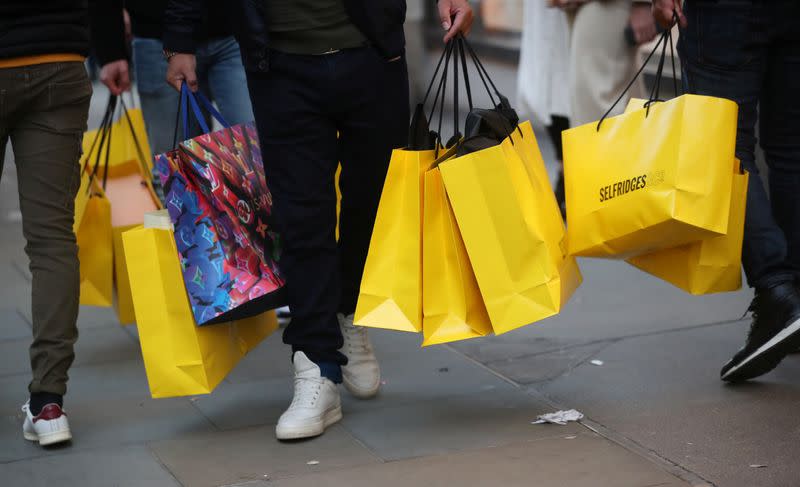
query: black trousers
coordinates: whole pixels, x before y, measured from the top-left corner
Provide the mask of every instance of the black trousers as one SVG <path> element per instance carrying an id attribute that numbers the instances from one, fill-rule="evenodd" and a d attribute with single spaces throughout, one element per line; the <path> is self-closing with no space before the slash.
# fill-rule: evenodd
<path id="1" fill-rule="evenodd" d="M 269 73 L 248 73 L 248 84 L 260 137 L 267 181 L 273 197 L 273 226 L 282 236 L 280 265 L 287 281 L 288 303 L 292 312 L 292 321 L 284 333 L 284 342 L 291 345 L 294 351 L 304 351 L 312 361 L 346 364 L 346 357 L 338 351 L 343 344 L 336 313 L 350 314 L 354 312 L 375 216 L 392 149 L 405 146 L 409 120 L 408 78 L 405 58 L 387 62 L 373 48 L 366 47 L 317 56 L 272 52 Z M 335 172 L 341 163 L 340 187 L 342 194 L 339 242 L 335 239 L 336 217 Z"/>

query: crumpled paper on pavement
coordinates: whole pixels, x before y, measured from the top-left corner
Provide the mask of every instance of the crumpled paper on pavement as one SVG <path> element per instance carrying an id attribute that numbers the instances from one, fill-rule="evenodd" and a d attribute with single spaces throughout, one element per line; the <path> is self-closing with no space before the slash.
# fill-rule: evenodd
<path id="1" fill-rule="evenodd" d="M 552 424 L 565 425 L 569 422 L 578 421 L 584 418 L 584 415 L 580 412 L 574 409 L 563 410 L 547 414 L 539 415 L 537 421 L 532 422 L 532 424 L 543 424 L 548 423 Z"/>

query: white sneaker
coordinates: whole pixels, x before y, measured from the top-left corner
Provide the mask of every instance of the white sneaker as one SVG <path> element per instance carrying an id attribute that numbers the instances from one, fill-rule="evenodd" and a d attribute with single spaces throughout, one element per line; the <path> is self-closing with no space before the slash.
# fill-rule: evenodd
<path id="1" fill-rule="evenodd" d="M 321 375 L 320 368 L 302 352 L 295 352 L 293 358 L 295 371 L 294 386 L 294 397 L 289 407 L 281 416 L 276 427 L 276 435 L 279 440 L 287 440 L 305 438 L 321 435 L 327 427 L 341 420 L 342 416 L 339 391 L 334 383 Z"/>
<path id="2" fill-rule="evenodd" d="M 47 404 L 37 416 L 33 416 L 30 410 L 29 403 L 22 406 L 22 410 L 26 415 L 23 426 L 23 435 L 26 440 L 38 442 L 42 446 L 50 445 L 71 440 L 72 438 L 67 417 L 61 407 L 56 404 Z"/>
<path id="3" fill-rule="evenodd" d="M 366 399 L 374 397 L 379 391 L 381 384 L 380 368 L 376 358 L 370 341 L 368 337 L 366 328 L 353 325 L 353 315 L 345 316 L 339 313 L 338 317 L 342 334 L 344 339 L 344 344 L 341 351 L 348 359 L 348 364 L 342 367 L 342 376 L 344 385 L 350 393 L 359 398 Z"/>

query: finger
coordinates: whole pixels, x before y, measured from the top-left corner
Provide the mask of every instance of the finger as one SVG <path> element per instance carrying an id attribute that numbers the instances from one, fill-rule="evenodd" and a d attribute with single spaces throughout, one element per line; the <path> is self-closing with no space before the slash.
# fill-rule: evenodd
<path id="1" fill-rule="evenodd" d="M 680 1 L 679 1 L 675 3 L 675 10 L 678 14 L 679 22 L 680 27 L 685 28 L 688 26 L 688 22 L 682 10 L 682 6 Z"/>
<path id="2" fill-rule="evenodd" d="M 119 83 L 119 87 L 121 92 L 128 91 L 131 85 L 129 72 L 128 69 L 124 69 L 120 77 Z"/>
<path id="3" fill-rule="evenodd" d="M 167 79 L 168 84 L 174 88 L 175 90 L 180 92 L 182 83 L 183 83 L 183 77 L 181 76 L 174 76 Z"/>
<path id="4" fill-rule="evenodd" d="M 438 2 L 438 10 L 441 24 L 443 29 L 450 32 L 451 24 L 451 0 L 442 0 Z"/>
<path id="5" fill-rule="evenodd" d="M 197 78 L 195 74 L 191 73 L 192 74 L 186 77 L 186 82 L 192 92 L 197 92 L 199 87 Z"/>
<path id="6" fill-rule="evenodd" d="M 465 22 L 465 18 L 466 14 L 462 11 L 458 11 L 453 21 L 453 23 L 449 31 L 445 37 L 445 42 L 450 40 L 463 30 Z"/>

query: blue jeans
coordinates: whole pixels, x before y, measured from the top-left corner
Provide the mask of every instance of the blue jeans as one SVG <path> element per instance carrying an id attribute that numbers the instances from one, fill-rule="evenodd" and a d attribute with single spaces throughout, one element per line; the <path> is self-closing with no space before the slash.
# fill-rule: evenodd
<path id="1" fill-rule="evenodd" d="M 166 81 L 167 63 L 162 54 L 162 43 L 160 39 L 136 38 L 133 42 L 133 61 L 137 85 L 150 144 L 155 155 L 172 149 L 179 95 Z M 207 97 L 215 102 L 226 121 L 232 125 L 252 121 L 253 115 L 238 44 L 232 37 L 228 37 L 209 41 L 199 47 L 196 53 L 198 82 L 201 90 Z M 199 128 L 195 127 L 191 136 L 199 135 Z"/>
<path id="2" fill-rule="evenodd" d="M 689 0 L 684 7 L 689 26 L 681 32 L 678 48 L 683 66 L 685 92 L 727 98 L 739 104 L 736 155 L 751 175 L 748 192 L 743 257 L 743 265 L 750 285 L 758 289 L 793 280 L 800 267 L 800 99 L 797 94 L 800 76 L 800 2 L 793 0 L 751 1 L 747 0 Z M 758 120 L 761 143 L 769 170 L 769 196 L 759 176 L 755 161 L 756 130 L 755 125 Z"/>

